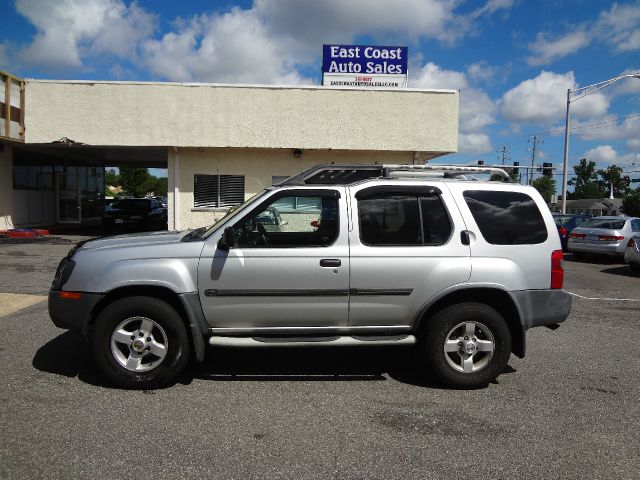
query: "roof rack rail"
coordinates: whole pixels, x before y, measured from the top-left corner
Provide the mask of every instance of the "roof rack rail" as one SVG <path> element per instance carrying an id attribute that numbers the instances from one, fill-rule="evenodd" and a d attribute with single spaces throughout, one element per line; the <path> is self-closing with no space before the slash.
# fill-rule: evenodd
<path id="1" fill-rule="evenodd" d="M 462 178 L 466 175 L 481 174 L 494 174 L 502 176 L 504 182 L 509 182 L 513 181 L 507 172 L 502 168 L 477 166 L 453 165 L 401 165 L 391 164 L 387 165 L 373 164 L 323 164 L 315 166 L 283 181 L 278 185 L 346 185 L 373 178 L 413 178 L 417 177 Z"/>

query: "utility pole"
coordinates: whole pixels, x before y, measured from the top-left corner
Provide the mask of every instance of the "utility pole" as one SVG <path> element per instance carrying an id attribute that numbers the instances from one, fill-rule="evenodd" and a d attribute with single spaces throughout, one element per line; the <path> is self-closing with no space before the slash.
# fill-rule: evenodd
<path id="1" fill-rule="evenodd" d="M 498 147 L 497 152 L 497 160 L 502 163 L 501 164 L 501 165 L 505 165 L 506 163 L 510 162 L 511 157 L 510 156 L 510 150 L 508 146 L 503 145 L 503 146 Z"/>
<path id="2" fill-rule="evenodd" d="M 529 143 L 533 145 L 530 149 L 532 154 L 531 161 L 531 170 L 527 170 L 527 184 L 531 185 L 533 178 L 533 168 L 535 165 L 535 158 L 537 146 L 545 142 L 541 139 L 535 135 L 529 139 Z"/>

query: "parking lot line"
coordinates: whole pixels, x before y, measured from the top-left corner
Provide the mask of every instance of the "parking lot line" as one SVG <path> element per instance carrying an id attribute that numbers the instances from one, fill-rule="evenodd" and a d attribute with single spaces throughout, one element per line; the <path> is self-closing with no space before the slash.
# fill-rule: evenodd
<path id="1" fill-rule="evenodd" d="M 44 301 L 48 298 L 46 296 L 26 294 L 6 293 L 0 293 L 0 317 L 5 316 Z"/>
<path id="2" fill-rule="evenodd" d="M 636 302 L 640 302 L 640 299 L 618 298 L 596 297 L 588 297 L 584 296 L 571 292 L 568 291 L 569 294 L 582 299 L 590 300 L 611 301 L 615 301 Z"/>

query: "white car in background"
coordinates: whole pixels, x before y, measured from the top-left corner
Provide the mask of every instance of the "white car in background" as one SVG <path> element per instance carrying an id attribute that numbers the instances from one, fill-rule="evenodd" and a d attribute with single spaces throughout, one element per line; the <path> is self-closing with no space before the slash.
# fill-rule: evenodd
<path id="1" fill-rule="evenodd" d="M 588 253 L 620 256 L 624 256 L 627 243 L 634 234 L 640 234 L 640 218 L 619 216 L 603 216 L 592 218 L 573 230 L 569 236 L 568 247 L 568 251 L 574 254 L 576 258 Z"/>

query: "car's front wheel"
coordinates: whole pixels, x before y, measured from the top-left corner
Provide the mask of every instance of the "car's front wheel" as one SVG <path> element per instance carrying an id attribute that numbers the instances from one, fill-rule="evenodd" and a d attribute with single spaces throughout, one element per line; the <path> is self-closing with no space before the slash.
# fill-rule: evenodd
<path id="1" fill-rule="evenodd" d="M 174 380 L 188 363 L 190 343 L 185 326 L 175 309 L 162 300 L 149 297 L 127 297 L 115 301 L 107 306 L 97 317 L 91 340 L 94 356 L 100 368 L 110 381 L 121 387 L 142 389 L 155 388 L 168 384 Z"/>
<path id="2" fill-rule="evenodd" d="M 495 380 L 500 373 L 505 369 L 511 353 L 511 337 L 509 329 L 503 317 L 492 307 L 479 303 L 461 303 L 444 308 L 429 319 L 425 319 L 426 324 L 423 330 L 422 347 L 428 368 L 443 385 L 456 388 L 477 388 L 482 387 Z"/>

